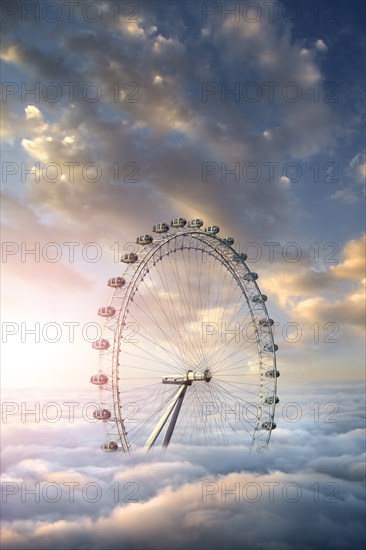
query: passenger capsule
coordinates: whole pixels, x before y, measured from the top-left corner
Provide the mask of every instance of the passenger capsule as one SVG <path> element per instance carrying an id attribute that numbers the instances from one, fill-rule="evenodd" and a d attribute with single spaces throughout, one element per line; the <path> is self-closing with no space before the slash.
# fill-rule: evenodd
<path id="1" fill-rule="evenodd" d="M 267 318 L 269 319 L 267 319 L 264 318 L 259 320 L 259 325 L 262 327 L 268 327 L 273 326 L 274 323 L 273 319 Z"/>
<path id="2" fill-rule="evenodd" d="M 265 398 L 264 403 L 267 404 L 271 405 L 273 404 L 277 404 L 279 403 L 279 399 L 278 397 L 270 396 Z"/>
<path id="3" fill-rule="evenodd" d="M 105 306 L 107 307 L 103 307 L 99 308 L 98 313 L 99 316 L 104 317 L 111 317 L 115 315 L 116 311 L 114 307 L 110 306 Z"/>
<path id="4" fill-rule="evenodd" d="M 258 294 L 260 295 L 256 295 L 252 298 L 252 302 L 257 303 L 263 303 L 267 301 L 267 296 L 263 294 Z"/>
<path id="5" fill-rule="evenodd" d="M 187 221 L 183 218 L 178 218 L 171 220 L 171 224 L 170 222 L 171 227 L 184 227 L 187 223 Z"/>
<path id="6" fill-rule="evenodd" d="M 247 259 L 247 254 L 243 253 L 236 253 L 232 256 L 232 260 L 236 262 L 246 261 Z"/>
<path id="7" fill-rule="evenodd" d="M 278 349 L 278 345 L 274 344 L 265 344 L 263 350 L 264 348 L 264 351 L 272 352 L 276 352 Z"/>
<path id="8" fill-rule="evenodd" d="M 139 236 L 136 240 L 136 243 L 140 245 L 147 245 L 152 243 L 153 241 L 153 237 L 150 235 L 141 235 L 143 236 Z"/>
<path id="9" fill-rule="evenodd" d="M 153 226 L 153 232 L 160 233 L 164 233 L 168 231 L 169 230 L 169 226 L 165 223 L 160 223 Z"/>
<path id="10" fill-rule="evenodd" d="M 258 274 L 254 272 L 250 272 L 252 273 L 246 273 L 243 277 L 244 280 L 250 282 L 250 281 L 254 281 L 258 279 Z"/>
<path id="11" fill-rule="evenodd" d="M 191 228 L 196 228 L 194 229 L 201 228 L 203 225 L 203 220 L 201 219 L 193 219 L 188 222 L 188 227 Z"/>
<path id="12" fill-rule="evenodd" d="M 116 442 L 112 441 L 111 442 L 107 442 L 102 445 L 101 448 L 103 451 L 108 452 L 114 452 L 118 450 L 118 445 Z"/>
<path id="13" fill-rule="evenodd" d="M 128 264 L 132 264 L 135 263 L 138 259 L 138 258 L 137 254 L 130 252 L 132 253 L 127 253 L 122 256 L 120 261 Z"/>
<path id="14" fill-rule="evenodd" d="M 108 383 L 108 376 L 100 373 L 101 374 L 96 374 L 92 376 L 91 375 L 90 381 L 92 384 L 97 385 L 104 385 Z"/>
<path id="15" fill-rule="evenodd" d="M 265 373 L 265 376 L 269 378 L 278 378 L 280 376 L 280 372 L 278 370 L 274 369 L 272 370 L 270 370 Z"/>
<path id="16" fill-rule="evenodd" d="M 99 420 L 105 421 L 108 420 L 111 416 L 111 412 L 107 409 L 98 409 L 94 411 L 93 414 L 94 419 Z"/>
<path id="17" fill-rule="evenodd" d="M 216 235 L 220 230 L 218 226 L 209 226 L 205 228 L 205 232 L 210 235 Z"/>
<path id="18" fill-rule="evenodd" d="M 267 421 L 263 423 L 262 424 L 262 428 L 268 431 L 274 430 L 276 428 L 276 424 L 272 421 Z"/>
<path id="19" fill-rule="evenodd" d="M 93 342 L 92 345 L 93 349 L 100 350 L 98 351 L 106 350 L 108 349 L 110 345 L 108 340 L 104 339 L 100 339 L 98 340 Z"/>
<path id="20" fill-rule="evenodd" d="M 109 287 L 114 288 L 120 288 L 124 286 L 125 284 L 125 279 L 122 277 L 113 277 L 115 278 L 110 278 L 107 283 Z"/>
<path id="21" fill-rule="evenodd" d="M 222 239 L 223 243 L 228 244 L 226 245 L 232 246 L 234 243 L 234 239 L 231 237 L 227 237 Z"/>

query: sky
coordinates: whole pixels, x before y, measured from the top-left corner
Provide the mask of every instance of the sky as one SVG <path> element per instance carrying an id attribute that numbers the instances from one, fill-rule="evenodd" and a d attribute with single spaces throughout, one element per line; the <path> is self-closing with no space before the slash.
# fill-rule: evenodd
<path id="1" fill-rule="evenodd" d="M 365 188 L 366 158 L 364 134 L 365 79 L 364 0 L 224 2 L 174 1 L 60 2 L 3 2 L 1 64 L 2 344 L 3 548 L 120 548 L 127 549 L 244 548 L 272 550 L 364 547 L 364 384 Z M 233 236 L 236 250 L 248 254 L 248 267 L 259 274 L 260 290 L 268 296 L 267 308 L 276 325 L 279 406 L 268 452 L 254 457 L 238 444 L 209 446 L 173 442 L 166 453 L 102 454 L 102 429 L 83 408 L 99 397 L 88 381 L 99 365 L 91 344 L 101 324 L 97 309 L 110 303 L 109 277 L 122 275 L 121 254 L 134 250 L 136 236 L 152 232 L 152 225 L 180 216 L 220 226 L 220 237 Z M 40 482 L 40 500 L 23 491 Z M 66 490 L 76 482 L 74 502 Z M 42 491 L 47 483 L 53 484 L 49 494 Z M 70 411 L 70 402 L 75 403 L 75 418 Z M 33 406 L 36 414 L 25 414 Z"/>

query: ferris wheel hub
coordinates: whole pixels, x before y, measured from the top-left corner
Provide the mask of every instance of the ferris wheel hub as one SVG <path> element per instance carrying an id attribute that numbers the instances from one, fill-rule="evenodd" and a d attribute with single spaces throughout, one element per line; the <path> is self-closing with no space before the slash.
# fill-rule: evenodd
<path id="1" fill-rule="evenodd" d="M 207 368 L 204 372 L 200 371 L 193 371 L 191 370 L 187 371 L 186 375 L 180 376 L 164 376 L 162 379 L 162 383 L 165 384 L 187 385 L 191 385 L 193 381 L 204 381 L 208 382 L 211 380 L 212 376 L 209 370 Z"/>

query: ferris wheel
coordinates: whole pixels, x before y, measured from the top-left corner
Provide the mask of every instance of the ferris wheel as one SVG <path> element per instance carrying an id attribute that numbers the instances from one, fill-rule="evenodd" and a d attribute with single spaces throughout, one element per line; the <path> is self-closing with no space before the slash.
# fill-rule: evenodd
<path id="1" fill-rule="evenodd" d="M 274 420 L 275 408 L 279 400 L 276 394 L 278 371 L 276 367 L 276 352 L 278 348 L 273 339 L 273 320 L 269 318 L 265 302 L 267 298 L 260 290 L 257 283 L 258 275 L 248 269 L 246 254 L 236 251 L 232 237 L 218 238 L 219 228 L 215 225 L 204 228 L 202 219 L 187 220 L 178 217 L 169 223 L 159 223 L 153 227 L 154 236 L 147 234 L 138 237 L 133 250 L 122 255 L 121 260 L 125 266 L 123 273 L 108 280 L 108 286 L 114 289 L 109 305 L 99 309 L 98 314 L 105 319 L 102 337 L 91 345 L 99 352 L 99 372 L 89 379 L 99 389 L 99 408 L 94 411 L 94 418 L 104 423 L 106 437 L 102 449 L 107 452 L 122 451 L 126 453 L 142 447 L 149 451 L 157 447 L 167 447 L 169 443 L 197 445 L 243 445 L 259 453 L 266 451 L 272 430 L 276 428 Z"/>

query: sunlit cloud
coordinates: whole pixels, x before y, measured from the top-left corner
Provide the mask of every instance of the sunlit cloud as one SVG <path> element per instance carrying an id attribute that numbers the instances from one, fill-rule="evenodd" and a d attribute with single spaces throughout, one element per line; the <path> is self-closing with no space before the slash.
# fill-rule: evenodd
<path id="1" fill-rule="evenodd" d="M 316 49 L 322 52 L 326 52 L 328 50 L 328 46 L 326 44 L 323 40 L 319 38 L 315 43 L 315 45 Z"/>

